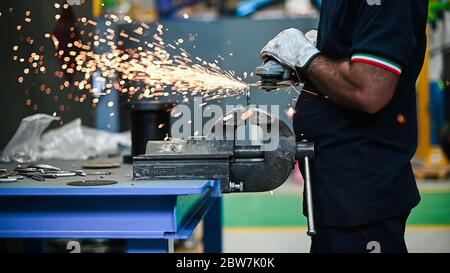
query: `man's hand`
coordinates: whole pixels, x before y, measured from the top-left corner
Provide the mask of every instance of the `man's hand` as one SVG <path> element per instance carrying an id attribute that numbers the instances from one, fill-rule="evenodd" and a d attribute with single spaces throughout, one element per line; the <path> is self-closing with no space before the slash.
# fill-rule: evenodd
<path id="1" fill-rule="evenodd" d="M 269 57 L 273 57 L 282 64 L 293 69 L 298 69 L 311 80 L 323 95 L 327 96 L 335 103 L 371 114 L 378 112 L 388 104 L 394 95 L 398 82 L 398 76 L 390 71 L 373 65 L 349 60 L 334 61 L 322 55 L 319 56 L 320 52 L 308 38 L 301 31 L 292 28 L 283 31 L 270 41 L 261 51 L 261 58 L 265 59 Z"/>
<path id="2" fill-rule="evenodd" d="M 320 52 L 313 44 L 313 43 L 306 38 L 304 33 L 297 29 L 291 28 L 281 32 L 264 47 L 261 52 L 261 57 L 263 60 L 270 56 L 274 58 L 282 64 L 291 68 L 292 69 L 305 69 L 309 64 Z"/>

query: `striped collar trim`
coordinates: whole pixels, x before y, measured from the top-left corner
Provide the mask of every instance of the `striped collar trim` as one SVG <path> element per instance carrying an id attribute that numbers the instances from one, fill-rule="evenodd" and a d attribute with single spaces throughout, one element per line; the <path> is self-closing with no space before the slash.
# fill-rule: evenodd
<path id="1" fill-rule="evenodd" d="M 356 53 L 352 56 L 351 60 L 355 62 L 358 62 L 365 63 L 377 66 L 381 68 L 383 68 L 396 74 L 396 75 L 400 75 L 402 71 L 402 70 L 401 66 L 396 63 L 381 57 L 375 55 L 363 53 Z"/>

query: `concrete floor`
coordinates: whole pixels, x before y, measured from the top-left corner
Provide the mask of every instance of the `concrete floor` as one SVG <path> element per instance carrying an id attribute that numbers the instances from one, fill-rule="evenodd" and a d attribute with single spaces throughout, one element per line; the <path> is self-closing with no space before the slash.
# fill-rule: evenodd
<path id="1" fill-rule="evenodd" d="M 310 238 L 305 234 L 306 229 L 300 226 L 298 227 L 282 227 L 278 228 L 266 227 L 226 227 L 224 231 L 224 251 L 229 253 L 242 252 L 254 252 L 258 253 L 273 252 L 277 252 L 282 253 L 286 252 L 301 253 L 309 252 L 310 244 Z M 428 226 L 413 226 L 407 227 L 407 231 L 405 237 L 409 251 L 413 253 L 417 252 L 424 253 L 432 252 L 433 253 L 441 252 L 450 253 L 450 225 L 432 225 Z M 450 181 L 418 181 L 420 191 L 450 191 Z M 300 186 L 292 182 L 288 182 L 275 191 L 274 195 L 278 193 L 294 192 L 301 194 Z"/>
<path id="2" fill-rule="evenodd" d="M 310 240 L 303 230 L 294 231 L 283 230 L 252 233 L 254 232 L 245 232 L 229 231 L 225 230 L 224 237 L 224 251 L 228 253 L 244 252 L 245 253 L 266 253 L 270 252 L 281 253 L 305 253 L 309 252 L 310 244 Z M 440 230 L 436 231 L 424 230 L 408 230 L 405 236 L 409 252 L 416 253 L 450 253 L 450 230 Z"/>

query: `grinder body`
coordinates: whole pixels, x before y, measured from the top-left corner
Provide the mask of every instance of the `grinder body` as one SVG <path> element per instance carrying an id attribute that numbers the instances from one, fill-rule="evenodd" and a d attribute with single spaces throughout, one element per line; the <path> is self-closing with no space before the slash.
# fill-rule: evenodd
<path id="1" fill-rule="evenodd" d="M 288 82 L 288 87 L 291 83 L 291 81 L 298 82 L 297 72 L 294 70 L 283 65 L 279 62 L 273 58 L 269 58 L 269 59 L 255 69 L 255 75 L 259 76 L 261 80 L 260 81 L 260 88 L 269 91 L 277 89 L 281 86 L 284 86 L 282 83 Z"/>

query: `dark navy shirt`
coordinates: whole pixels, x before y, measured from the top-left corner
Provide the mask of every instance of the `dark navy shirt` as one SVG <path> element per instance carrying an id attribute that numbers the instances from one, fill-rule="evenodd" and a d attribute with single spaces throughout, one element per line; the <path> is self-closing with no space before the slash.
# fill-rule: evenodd
<path id="1" fill-rule="evenodd" d="M 316 154 L 312 162 L 312 182 L 316 222 L 323 226 L 349 226 L 366 224 L 405 213 L 417 205 L 420 199 L 410 162 L 417 148 L 417 117 L 415 84 L 423 63 L 426 46 L 426 27 L 428 0 L 325 0 L 322 4 L 317 45 L 322 54 L 334 60 L 350 60 L 380 67 L 398 75 L 399 83 L 393 98 L 388 105 L 374 115 L 337 105 L 332 100 L 302 92 L 298 99 L 294 119 L 294 127 L 298 140 L 305 139 L 315 142 Z M 310 81 L 305 88 L 320 93 Z"/>

